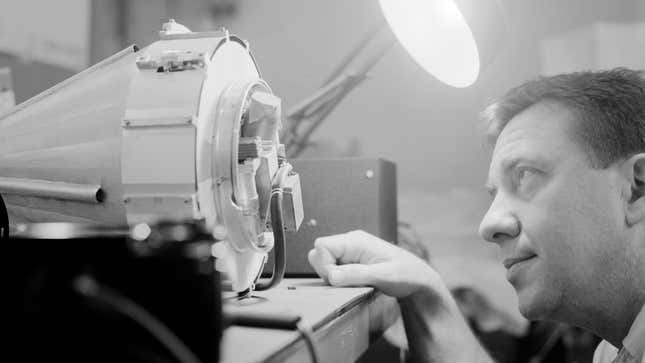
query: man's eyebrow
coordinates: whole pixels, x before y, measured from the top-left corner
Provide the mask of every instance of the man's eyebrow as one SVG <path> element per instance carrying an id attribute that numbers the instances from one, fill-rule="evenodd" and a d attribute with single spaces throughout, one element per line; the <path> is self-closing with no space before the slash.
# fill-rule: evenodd
<path id="1" fill-rule="evenodd" d="M 513 169 L 521 162 L 526 160 L 528 159 L 519 157 L 517 158 L 511 158 L 503 160 L 501 164 L 503 173 L 504 174 L 508 173 L 508 171 Z"/>
<path id="2" fill-rule="evenodd" d="M 525 157 L 513 157 L 506 159 L 502 160 L 501 164 L 502 174 L 506 175 L 520 164 L 526 162 L 532 164 L 537 164 L 543 168 L 547 168 L 547 164 L 546 160 L 540 157 Z M 497 188 L 491 180 L 490 177 L 486 182 L 484 186 L 487 191 L 490 195 L 494 197 L 497 192 Z"/>
<path id="3" fill-rule="evenodd" d="M 522 157 L 513 158 L 505 159 L 501 162 L 502 173 L 505 175 L 511 170 L 515 168 L 520 162 L 527 160 L 527 159 Z M 486 182 L 484 186 L 488 193 L 494 198 L 497 192 L 497 188 L 489 178 Z"/>

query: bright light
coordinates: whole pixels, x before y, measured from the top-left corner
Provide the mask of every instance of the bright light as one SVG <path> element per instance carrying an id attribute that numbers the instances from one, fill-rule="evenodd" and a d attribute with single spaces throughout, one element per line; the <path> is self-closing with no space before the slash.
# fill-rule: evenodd
<path id="1" fill-rule="evenodd" d="M 149 225 L 145 223 L 140 223 L 133 227 L 131 231 L 131 237 L 136 240 L 139 241 L 143 241 L 149 237 L 152 231 Z"/>
<path id="2" fill-rule="evenodd" d="M 441 81 L 455 87 L 467 87 L 475 82 L 479 74 L 480 62 L 478 51 L 473 35 L 463 16 L 455 3 L 451 0 L 380 0 L 380 5 L 386 19 L 392 30 L 403 46 L 423 68 Z"/>

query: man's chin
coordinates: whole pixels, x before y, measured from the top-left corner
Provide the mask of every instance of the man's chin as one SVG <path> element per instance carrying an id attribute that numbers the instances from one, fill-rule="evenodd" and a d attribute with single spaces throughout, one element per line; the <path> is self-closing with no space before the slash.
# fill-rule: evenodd
<path id="1" fill-rule="evenodd" d="M 549 320 L 554 309 L 552 304 L 545 294 L 534 294 L 527 291 L 518 291 L 519 307 L 520 314 L 529 320 Z"/>
<path id="2" fill-rule="evenodd" d="M 529 305 L 525 305 L 520 303 L 519 308 L 519 310 L 522 316 L 528 320 L 532 321 L 539 320 L 543 320 L 543 317 L 537 312 L 540 311 L 533 306 Z"/>

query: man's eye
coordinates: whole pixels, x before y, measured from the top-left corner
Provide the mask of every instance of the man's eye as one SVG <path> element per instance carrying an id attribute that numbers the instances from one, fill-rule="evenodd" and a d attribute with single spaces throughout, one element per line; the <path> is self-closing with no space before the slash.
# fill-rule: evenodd
<path id="1" fill-rule="evenodd" d="M 518 179 L 520 182 L 525 179 L 531 177 L 535 175 L 535 170 L 534 170 L 527 168 L 519 168 L 518 171 Z"/>
<path id="2" fill-rule="evenodd" d="M 520 193 L 529 192 L 534 186 L 539 173 L 536 169 L 525 167 L 521 167 L 516 169 L 515 182 L 516 188 Z"/>

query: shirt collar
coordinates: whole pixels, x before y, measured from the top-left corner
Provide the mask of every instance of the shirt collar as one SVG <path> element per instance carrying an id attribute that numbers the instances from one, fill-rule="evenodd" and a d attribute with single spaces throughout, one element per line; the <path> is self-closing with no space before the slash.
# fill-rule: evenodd
<path id="1" fill-rule="evenodd" d="M 627 335 L 623 341 L 623 346 L 630 354 L 632 356 L 638 359 L 642 359 L 645 352 L 645 305 L 636 317 Z"/>

